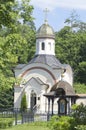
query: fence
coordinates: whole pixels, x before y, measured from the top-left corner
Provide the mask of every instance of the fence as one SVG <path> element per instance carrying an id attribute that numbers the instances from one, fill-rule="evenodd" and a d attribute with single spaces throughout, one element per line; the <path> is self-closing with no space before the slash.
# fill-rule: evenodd
<path id="1" fill-rule="evenodd" d="M 15 108 L 17 109 L 11 109 L 13 108 L 9 109 L 0 109 L 0 118 L 14 118 L 14 124 L 13 122 L 14 125 L 21 124 L 28 122 L 29 124 L 29 122 L 42 121 L 48 121 L 50 119 L 51 115 L 52 114 L 42 113 L 43 112 L 37 113 L 36 112 L 29 110 L 31 109 L 27 109 L 23 111 L 20 111 L 22 110 Z"/>

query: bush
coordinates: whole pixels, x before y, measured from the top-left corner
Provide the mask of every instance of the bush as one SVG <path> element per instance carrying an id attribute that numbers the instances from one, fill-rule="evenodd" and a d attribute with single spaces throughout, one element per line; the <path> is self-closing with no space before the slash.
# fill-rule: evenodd
<path id="1" fill-rule="evenodd" d="M 52 116 L 52 117 L 48 123 L 48 127 L 52 130 L 53 130 L 53 128 L 56 123 L 59 119 L 59 116 Z"/>
<path id="2" fill-rule="evenodd" d="M 59 117 L 57 116 L 53 116 L 50 121 L 49 120 L 48 127 L 52 130 L 75 130 L 74 126 L 75 128 L 75 121 L 73 117 L 63 116 Z"/>
<path id="3" fill-rule="evenodd" d="M 0 128 L 4 129 L 8 127 L 11 127 L 13 124 L 13 119 L 5 118 L 0 118 Z"/>
<path id="4" fill-rule="evenodd" d="M 82 103 L 79 105 L 74 104 L 72 107 L 73 113 L 72 111 L 72 115 L 75 119 L 75 123 L 76 121 L 77 125 L 86 125 L 86 105 L 85 107 Z"/>

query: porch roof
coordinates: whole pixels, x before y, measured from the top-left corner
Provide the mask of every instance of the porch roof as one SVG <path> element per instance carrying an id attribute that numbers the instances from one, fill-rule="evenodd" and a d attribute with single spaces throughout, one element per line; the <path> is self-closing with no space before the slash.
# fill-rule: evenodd
<path id="1" fill-rule="evenodd" d="M 68 82 L 64 81 L 60 81 L 54 85 L 51 90 L 52 91 L 56 91 L 57 93 L 59 89 L 63 89 L 65 91 L 65 95 L 71 95 L 69 96 L 75 95 L 75 93 L 74 89 Z"/>
<path id="2" fill-rule="evenodd" d="M 60 81 L 54 85 L 51 89 L 49 93 L 44 94 L 44 96 L 49 97 L 63 97 L 61 96 L 66 97 L 74 97 L 78 96 L 76 95 L 74 90 L 72 86 L 67 82 L 63 81 Z M 65 94 L 61 94 L 61 90 L 62 90 L 66 93 Z"/>

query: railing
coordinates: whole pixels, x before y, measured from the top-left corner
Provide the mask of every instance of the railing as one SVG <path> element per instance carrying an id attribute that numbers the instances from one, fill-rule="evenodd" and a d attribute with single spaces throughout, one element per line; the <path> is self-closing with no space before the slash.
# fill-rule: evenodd
<path id="1" fill-rule="evenodd" d="M 40 108 L 40 106 L 41 105 L 37 104 L 33 107 L 33 111 L 36 113 L 38 113 Z"/>
<path id="2" fill-rule="evenodd" d="M 27 110 L 23 111 L 22 110 L 18 108 L 4 109 L 0 109 L 0 118 L 14 118 L 14 124 L 13 122 L 14 125 L 21 124 L 27 122 L 43 121 L 48 121 L 50 119 L 51 115 L 51 114 L 44 113 L 42 112 L 38 112 L 40 106 L 39 105 L 35 105 L 34 107 L 35 108 L 33 109 L 37 111 L 31 111 L 30 109 L 25 109 Z"/>

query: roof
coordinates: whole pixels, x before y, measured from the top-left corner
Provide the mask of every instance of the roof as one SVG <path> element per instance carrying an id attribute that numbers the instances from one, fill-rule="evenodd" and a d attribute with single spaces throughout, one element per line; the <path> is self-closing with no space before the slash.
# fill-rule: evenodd
<path id="1" fill-rule="evenodd" d="M 38 77 L 33 77 L 26 82 L 25 83 L 25 84 L 29 84 L 27 83 L 31 81 L 31 80 L 35 80 L 36 81 L 41 85 L 45 85 L 45 83 Z"/>
<path id="2" fill-rule="evenodd" d="M 60 81 L 54 85 L 49 93 L 45 93 L 44 96 L 49 97 L 53 98 L 51 97 L 55 98 L 60 97 L 65 97 L 63 98 L 68 97 L 78 97 L 75 93 L 73 87 L 68 83 L 64 81 Z M 61 89 L 65 92 L 65 94 L 61 93 L 58 92 L 62 92 L 58 90 Z"/>
<path id="3" fill-rule="evenodd" d="M 70 96 L 75 95 L 75 92 L 73 88 L 68 82 L 64 81 L 60 81 L 54 85 L 51 90 L 52 91 L 57 91 L 57 94 L 59 89 L 63 89 L 65 91 L 65 95 L 69 95 Z"/>
<path id="4" fill-rule="evenodd" d="M 53 97 L 57 94 L 56 93 L 55 91 L 51 91 L 53 92 L 45 93 L 44 96 L 49 97 Z"/>
<path id="5" fill-rule="evenodd" d="M 52 67 L 53 68 L 61 68 L 62 66 L 62 65 L 58 59 L 53 55 L 36 55 L 29 63 L 29 64 L 32 63 L 39 63 L 46 64 Z"/>
<path id="6" fill-rule="evenodd" d="M 40 28 L 38 30 L 36 34 L 36 38 L 40 38 L 49 37 L 47 38 L 51 37 L 49 38 L 55 38 L 54 30 L 53 29 L 49 24 L 45 23 L 43 24 L 42 24 Z"/>
<path id="7" fill-rule="evenodd" d="M 78 98 L 83 98 L 81 99 L 85 98 L 86 100 L 86 94 L 76 94 Z"/>
<path id="8" fill-rule="evenodd" d="M 79 96 L 86 96 L 86 94 L 76 94 Z"/>
<path id="9" fill-rule="evenodd" d="M 14 68 L 17 69 L 21 69 L 27 65 L 28 64 L 19 64 Z"/>

